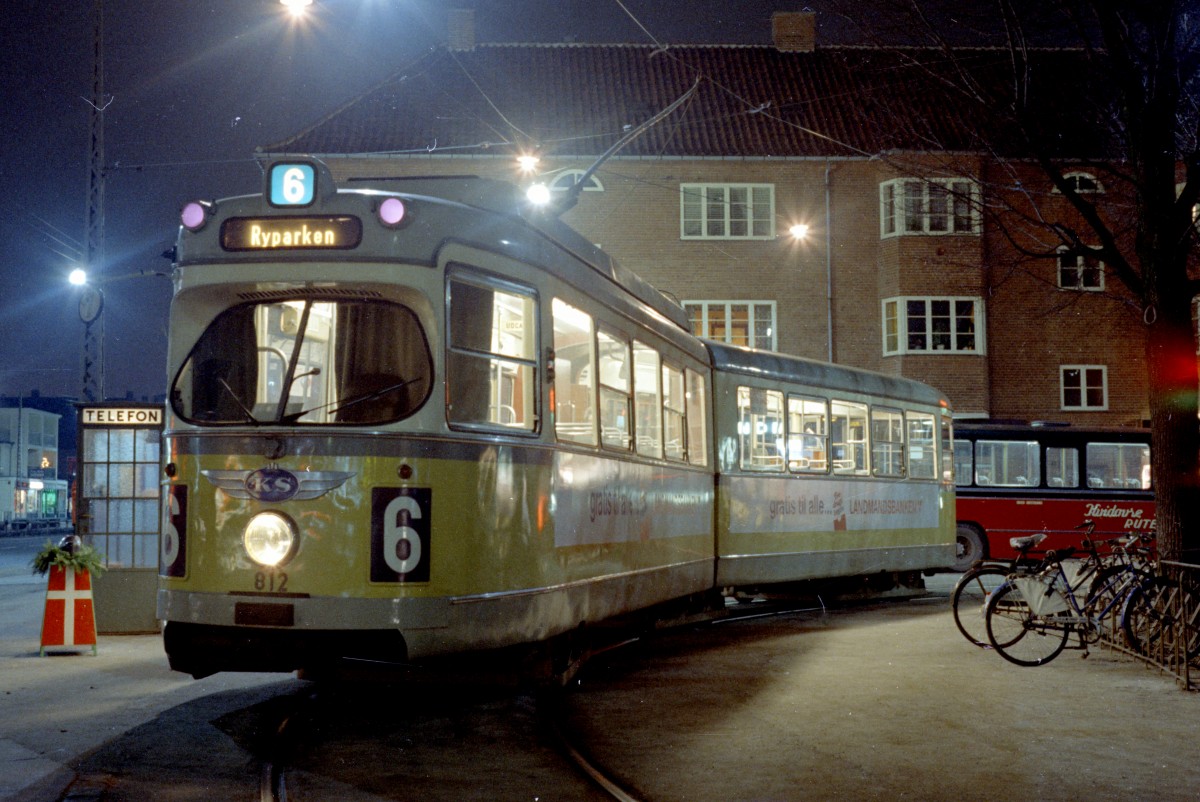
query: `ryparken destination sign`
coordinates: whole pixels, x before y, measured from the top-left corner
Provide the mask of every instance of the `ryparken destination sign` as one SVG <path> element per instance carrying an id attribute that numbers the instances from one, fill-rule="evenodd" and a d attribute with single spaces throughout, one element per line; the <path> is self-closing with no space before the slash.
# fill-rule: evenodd
<path id="1" fill-rule="evenodd" d="M 228 251 L 326 250 L 353 249 L 362 241 L 362 223 L 358 217 L 347 215 L 327 215 L 323 216 L 289 216 L 254 218 L 229 218 L 221 225 L 221 247 Z"/>

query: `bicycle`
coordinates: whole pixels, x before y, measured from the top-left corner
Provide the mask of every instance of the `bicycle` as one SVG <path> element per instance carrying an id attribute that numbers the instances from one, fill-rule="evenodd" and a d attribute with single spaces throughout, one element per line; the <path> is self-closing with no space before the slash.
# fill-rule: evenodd
<path id="1" fill-rule="evenodd" d="M 1026 574 L 1013 574 L 990 596 L 985 609 L 985 623 L 989 643 L 1005 659 L 1022 666 L 1039 666 L 1051 661 L 1065 649 L 1072 632 L 1079 636 L 1079 646 L 1086 654 L 1089 644 L 1100 641 L 1104 621 L 1118 609 L 1122 611 L 1122 629 L 1125 629 L 1124 611 L 1128 610 L 1127 598 L 1135 589 L 1149 587 L 1156 577 L 1138 560 L 1132 559 L 1132 540 L 1128 541 L 1127 552 L 1119 562 L 1106 564 L 1090 537 L 1084 537 L 1083 548 L 1089 553 L 1083 560 L 1067 562 L 1078 549 L 1068 548 L 1047 552 L 1043 570 Z"/>
<path id="2" fill-rule="evenodd" d="M 1005 582 L 1008 577 L 1016 572 L 1037 570 L 1041 565 L 1041 561 L 1029 562 L 1027 553 L 1047 538 L 1047 533 L 1037 533 L 1032 535 L 1010 538 L 1010 545 L 1017 553 L 1011 561 L 982 561 L 969 568 L 957 581 L 951 593 L 951 604 L 954 621 L 961 634 L 974 645 L 983 648 L 988 646 L 984 614 L 986 604 L 992 593 Z"/>
<path id="3" fill-rule="evenodd" d="M 1179 579 L 1159 572 L 1150 581 L 1135 588 L 1127 595 L 1121 614 L 1121 627 L 1127 644 L 1132 651 L 1144 657 L 1166 658 L 1191 660 L 1200 655 L 1200 604 L 1190 588 Z"/>

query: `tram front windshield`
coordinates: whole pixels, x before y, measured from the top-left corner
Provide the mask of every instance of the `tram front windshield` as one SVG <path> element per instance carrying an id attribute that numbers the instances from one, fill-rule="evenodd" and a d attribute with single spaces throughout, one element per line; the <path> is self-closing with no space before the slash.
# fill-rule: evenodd
<path id="1" fill-rule="evenodd" d="M 171 400 L 174 411 L 184 420 L 202 424 L 380 424 L 398 420 L 413 414 L 429 394 L 433 368 L 428 342 L 415 313 L 402 305 L 378 301 L 294 299 L 232 307 L 218 316 L 199 338 L 172 385 Z"/>

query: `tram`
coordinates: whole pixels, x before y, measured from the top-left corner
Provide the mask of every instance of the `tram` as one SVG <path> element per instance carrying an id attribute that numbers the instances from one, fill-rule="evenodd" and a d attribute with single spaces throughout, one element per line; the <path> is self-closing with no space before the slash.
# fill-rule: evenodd
<path id="1" fill-rule="evenodd" d="M 942 394 L 918 382 L 704 341 L 692 335 L 684 310 L 503 182 L 468 177 L 371 179 L 339 188 L 322 162 L 304 158 L 267 164 L 263 194 L 186 205 L 176 249 L 169 340 L 164 512 L 157 611 L 171 668 L 200 677 L 219 671 L 316 671 L 343 657 L 402 662 L 550 640 L 594 623 L 675 601 L 820 578 L 912 576 L 953 563 L 955 536 L 950 409 Z"/>

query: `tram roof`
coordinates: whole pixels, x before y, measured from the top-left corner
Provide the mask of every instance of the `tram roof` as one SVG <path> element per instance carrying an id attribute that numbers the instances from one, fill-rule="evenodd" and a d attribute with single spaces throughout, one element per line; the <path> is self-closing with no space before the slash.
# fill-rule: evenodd
<path id="1" fill-rule="evenodd" d="M 773 381 L 815 385 L 828 390 L 850 392 L 936 406 L 948 406 L 945 396 L 935 388 L 914 380 L 856 368 L 767 351 L 763 351 L 706 340 L 714 368 L 718 371 L 758 377 Z"/>
<path id="2" fill-rule="evenodd" d="M 515 217 L 574 258 L 584 263 L 628 292 L 683 330 L 690 330 L 687 314 L 681 306 L 638 275 L 622 265 L 557 217 L 552 208 L 531 206 L 518 186 L 508 182 L 471 175 L 414 177 L 400 176 L 352 177 L 346 183 L 393 190 L 406 194 L 434 197 L 503 216 Z"/>
<path id="3" fill-rule="evenodd" d="M 608 280 L 613 293 L 627 293 L 677 328 L 690 333 L 688 318 L 682 307 L 557 218 L 552 210 L 539 209 L 528 202 L 519 188 L 508 182 L 471 175 L 418 177 L 381 175 L 354 177 L 341 182 L 332 198 L 370 197 L 383 192 L 438 205 L 457 218 L 432 229 L 414 228 L 404 240 L 404 251 L 398 250 L 390 229 L 382 240 L 373 238 L 370 227 L 364 230 L 364 243 L 373 242 L 377 256 L 389 249 L 399 258 L 413 258 L 433 264 L 438 250 L 451 238 L 550 269 L 588 269 Z M 181 228 L 176 255 L 180 264 L 229 259 L 230 255 L 221 246 L 216 226 L 193 233 Z M 269 205 L 262 194 L 231 197 L 217 201 L 222 215 L 274 216 L 282 211 Z M 292 252 L 292 259 L 325 259 L 328 254 Z M 475 213 L 476 219 L 465 225 L 461 215 Z M 517 231 L 527 231 L 527 237 L 518 236 Z M 246 258 L 263 259 L 263 253 Z"/>

